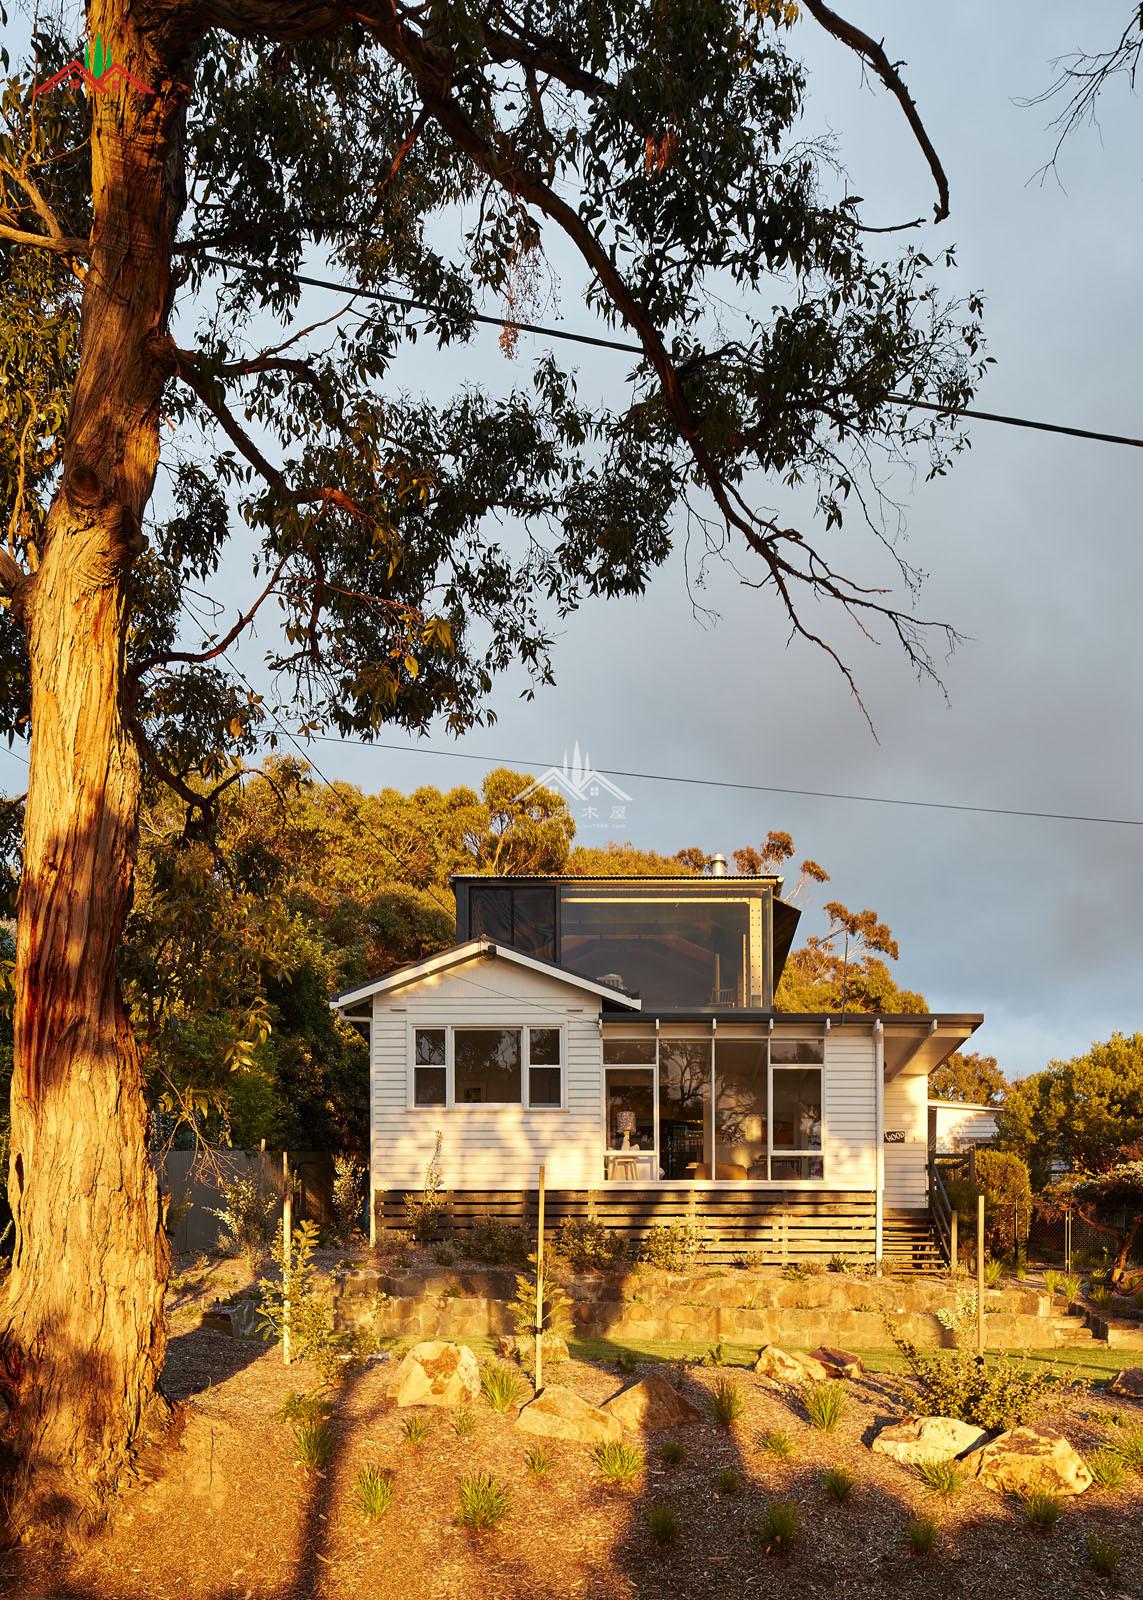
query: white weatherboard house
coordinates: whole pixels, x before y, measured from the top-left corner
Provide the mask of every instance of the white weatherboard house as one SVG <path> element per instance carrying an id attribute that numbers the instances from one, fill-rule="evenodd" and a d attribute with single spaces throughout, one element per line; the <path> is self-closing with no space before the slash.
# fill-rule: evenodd
<path id="1" fill-rule="evenodd" d="M 632 1235 L 655 1223 L 690 1220 L 700 1227 L 712 1257 L 750 1249 L 777 1263 L 839 1254 L 854 1258 L 908 1257 L 915 1240 L 928 1240 L 929 1072 L 970 1037 L 980 1015 L 788 1014 L 773 1011 L 774 993 L 800 914 L 780 898 L 781 878 L 729 876 L 718 857 L 712 875 L 656 878 L 455 878 L 458 944 L 339 996 L 331 1004 L 370 1037 L 372 1226 L 401 1225 L 405 1193 L 421 1190 L 440 1133 L 440 1173 L 457 1229 L 491 1216 L 520 1221 L 533 1216 L 540 1164 L 545 1166 L 548 1216 L 590 1216 Z"/>

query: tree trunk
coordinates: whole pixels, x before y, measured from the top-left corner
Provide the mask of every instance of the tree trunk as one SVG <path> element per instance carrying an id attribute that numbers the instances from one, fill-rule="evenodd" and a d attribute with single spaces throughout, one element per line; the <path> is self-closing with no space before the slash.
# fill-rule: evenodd
<path id="1" fill-rule="evenodd" d="M 166 378 L 171 244 L 177 217 L 184 94 L 130 30 L 128 0 L 109 0 L 90 9 L 90 28 L 154 94 L 123 85 L 91 95 L 93 216 L 92 255 L 84 286 L 80 364 L 71 406 L 60 487 L 49 513 L 41 564 L 20 595 L 30 659 L 32 738 L 17 942 L 15 1032 L 9 1191 L 15 1222 L 15 1247 L 2 1339 L 6 1397 L 11 1408 L 4 1441 L 15 1457 L 16 1497 L 23 1515 L 87 1516 L 123 1466 L 154 1399 L 165 1348 L 163 1300 L 168 1261 L 156 1176 L 149 1158 L 142 1075 L 117 977 L 118 944 L 130 901 L 137 835 L 140 763 L 130 732 L 125 653 L 129 582 L 158 459 L 160 398 Z"/>

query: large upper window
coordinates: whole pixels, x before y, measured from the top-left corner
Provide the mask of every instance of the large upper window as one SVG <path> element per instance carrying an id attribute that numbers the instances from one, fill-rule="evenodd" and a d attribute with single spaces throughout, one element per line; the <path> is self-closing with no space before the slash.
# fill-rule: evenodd
<path id="1" fill-rule="evenodd" d="M 560 1027 L 429 1027 L 416 1029 L 413 1038 L 413 1104 L 417 1107 L 526 1105 L 531 1108 L 560 1108 L 563 1103 L 563 1036 Z"/>
<path id="2" fill-rule="evenodd" d="M 679 1009 L 740 1007 L 759 1003 L 751 988 L 751 900 L 746 896 L 679 894 L 664 892 L 619 893 L 588 886 L 581 890 L 565 885 L 560 898 L 560 965 L 595 980 L 613 983 L 642 998 L 645 1006 Z"/>
<path id="3" fill-rule="evenodd" d="M 539 959 L 554 962 L 556 958 L 555 887 L 527 885 L 474 885 L 470 889 L 469 914 L 469 937 L 483 937 L 512 946 Z"/>

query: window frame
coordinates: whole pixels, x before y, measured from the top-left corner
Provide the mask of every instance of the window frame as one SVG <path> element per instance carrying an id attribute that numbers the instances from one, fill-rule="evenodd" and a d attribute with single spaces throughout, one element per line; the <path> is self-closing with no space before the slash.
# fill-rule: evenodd
<path id="1" fill-rule="evenodd" d="M 524 1020 L 515 1014 L 482 1018 L 476 1022 L 455 1022 L 437 1017 L 409 1018 L 406 1043 L 407 1080 L 405 1109 L 420 1116 L 456 1112 L 467 1114 L 514 1112 L 544 1114 L 557 1114 L 568 1109 L 567 1053 L 567 1020 L 563 1018 L 540 1022 Z M 456 1099 L 455 1090 L 455 1035 L 457 1031 L 465 1033 L 514 1031 L 520 1035 L 521 1096 L 519 1100 L 470 1102 Z M 442 1030 L 445 1035 L 445 1100 L 443 1104 L 419 1105 L 415 1103 L 416 1034 Z M 559 1043 L 559 1065 L 540 1062 L 537 1066 L 560 1072 L 560 1092 L 558 1103 L 531 1103 L 531 1044 L 530 1031 L 533 1027 L 557 1033 Z"/>

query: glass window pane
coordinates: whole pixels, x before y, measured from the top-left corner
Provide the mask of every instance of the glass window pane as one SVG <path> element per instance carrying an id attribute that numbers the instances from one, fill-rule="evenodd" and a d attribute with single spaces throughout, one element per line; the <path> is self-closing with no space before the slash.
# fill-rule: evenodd
<path id="1" fill-rule="evenodd" d="M 824 1040 L 820 1038 L 812 1038 L 800 1039 L 773 1037 L 771 1041 L 771 1059 L 774 1064 L 821 1064 L 824 1060 Z"/>
<path id="2" fill-rule="evenodd" d="M 561 1102 L 562 1075 L 559 1067 L 542 1066 L 530 1068 L 529 1098 L 531 1106 L 559 1106 Z"/>
<path id="3" fill-rule="evenodd" d="M 605 1064 L 655 1064 L 655 1039 L 629 1039 L 605 1037 L 603 1041 L 603 1060 Z"/>
<path id="4" fill-rule="evenodd" d="M 773 1071 L 773 1149 L 778 1150 L 821 1150 L 821 1068 L 784 1068 Z"/>
<path id="5" fill-rule="evenodd" d="M 530 1028 L 529 1033 L 530 1063 L 535 1066 L 560 1066 L 560 1030 L 556 1028 Z"/>
<path id="6" fill-rule="evenodd" d="M 446 1061 L 445 1040 L 445 1029 L 432 1029 L 430 1030 L 417 1030 L 415 1036 L 415 1061 L 418 1066 L 444 1066 Z"/>
<path id="7" fill-rule="evenodd" d="M 654 1120 L 653 1073 L 637 1068 L 610 1069 L 606 1075 L 607 1125 L 607 1144 L 609 1149 L 622 1149 L 626 1138 L 626 1148 L 651 1151 L 654 1147 Z"/>
<path id="8" fill-rule="evenodd" d="M 716 1177 L 722 1179 L 766 1179 L 767 1147 L 766 1104 L 767 1082 L 767 1040 L 733 1039 L 719 1037 L 715 1046 L 715 1143 Z"/>
<path id="9" fill-rule="evenodd" d="M 639 995 L 650 1007 L 739 1007 L 751 1004 L 749 981 L 750 896 L 724 891 L 679 894 L 669 891 L 621 891 L 565 886 L 561 892 L 561 965 L 598 981 L 618 978 L 628 993 Z"/>
<path id="10" fill-rule="evenodd" d="M 771 1164 L 771 1176 L 776 1181 L 819 1179 L 824 1178 L 824 1164 L 821 1156 L 783 1157 L 773 1156 Z"/>
<path id="11" fill-rule="evenodd" d="M 484 937 L 509 945 L 512 938 L 512 903 L 510 890 L 502 888 L 474 887 L 470 890 L 470 937 Z"/>
<path id="12" fill-rule="evenodd" d="M 519 1029 L 487 1029 L 475 1030 L 455 1029 L 454 1034 L 454 1096 L 456 1104 L 519 1104 L 521 1100 L 520 1049 L 521 1042 Z"/>
<path id="13" fill-rule="evenodd" d="M 515 947 L 540 959 L 555 961 L 555 888 L 517 887 L 511 890 L 513 902 L 513 926 L 510 940 Z"/>
<path id="14" fill-rule="evenodd" d="M 659 1101 L 660 1165 L 668 1182 L 710 1177 L 710 1123 L 711 1045 L 708 1040 L 679 1040 L 664 1037 L 660 1044 Z"/>
<path id="15" fill-rule="evenodd" d="M 444 1067 L 418 1067 L 414 1071 L 414 1102 L 416 1106 L 444 1106 L 446 1102 L 446 1072 Z"/>

